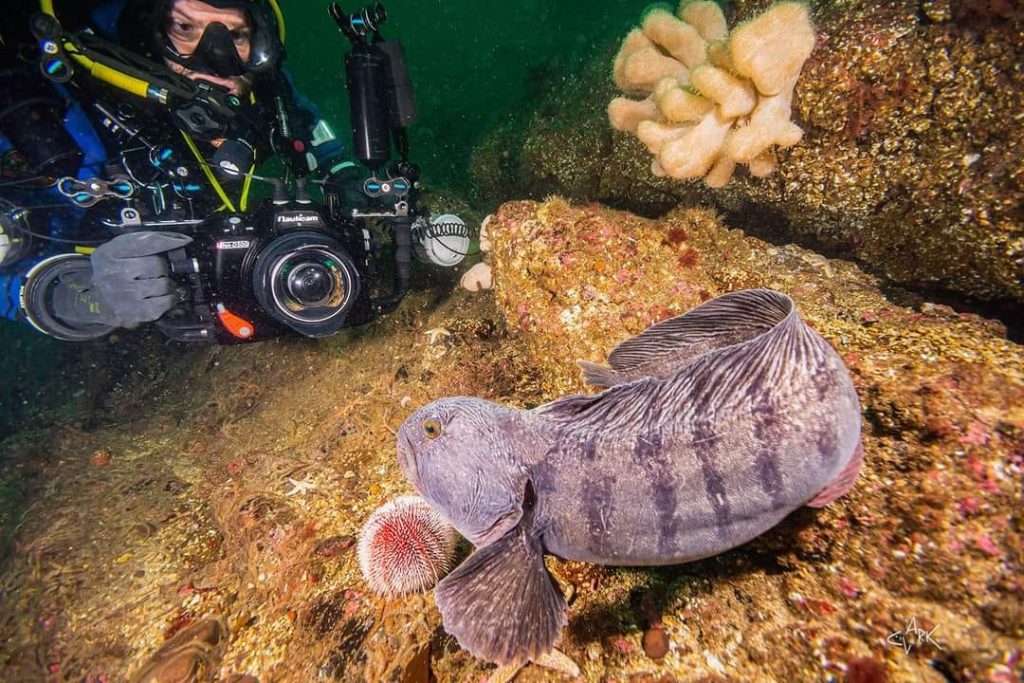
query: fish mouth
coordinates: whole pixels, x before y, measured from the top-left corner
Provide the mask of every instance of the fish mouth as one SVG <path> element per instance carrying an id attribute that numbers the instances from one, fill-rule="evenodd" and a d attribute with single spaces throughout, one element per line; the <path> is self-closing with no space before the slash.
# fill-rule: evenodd
<path id="1" fill-rule="evenodd" d="M 417 463 L 413 447 L 410 441 L 404 432 L 400 432 L 397 441 L 397 450 L 400 467 L 418 494 L 423 495 Z"/>

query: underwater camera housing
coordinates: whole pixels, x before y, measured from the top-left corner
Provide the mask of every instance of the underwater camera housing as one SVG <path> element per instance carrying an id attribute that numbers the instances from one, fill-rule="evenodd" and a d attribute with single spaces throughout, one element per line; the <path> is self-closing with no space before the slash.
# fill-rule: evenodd
<path id="1" fill-rule="evenodd" d="M 190 235 L 192 242 L 167 254 L 171 277 L 179 284 L 179 304 L 154 323 L 167 336 L 176 341 L 236 344 L 287 335 L 323 337 L 393 311 L 408 293 L 413 256 L 434 266 L 455 267 L 463 258 L 471 240 L 465 224 L 450 215 L 433 218 L 419 202 L 419 167 L 410 160 L 406 127 L 418 119 L 402 44 L 382 39 L 379 31 L 388 14 L 377 2 L 350 16 L 334 3 L 329 11 L 353 46 L 345 57 L 354 157 L 368 170 L 343 177 L 333 172 L 315 176 L 310 145 L 282 79 L 266 80 L 255 95 L 275 119 L 269 143 L 288 168 L 288 180 L 253 174 L 255 150 L 267 128 L 252 120 L 256 108 L 243 105 L 226 93 L 196 83 L 161 66 L 132 59 L 111 72 L 79 68 L 101 63 L 119 65 L 125 56 L 97 36 L 59 33 L 59 24 L 40 32 L 45 55 L 40 68 L 57 61 L 67 69 L 52 69 L 54 80 L 101 73 L 121 96 L 139 97 L 141 76 L 151 79 L 144 94 L 149 107 L 163 107 L 175 123 L 168 131 L 146 127 L 131 101 L 98 99 L 91 105 L 106 134 L 126 147 L 118 158 L 125 172 L 106 170 L 103 178 L 59 178 L 56 188 L 77 208 L 90 209 L 97 204 L 98 227 L 115 234 L 138 231 L 168 231 Z M 228 210 L 205 215 L 194 212 L 188 194 L 201 188 L 181 166 L 187 154 L 172 140 L 183 137 Z M 246 210 L 246 188 L 236 209 L 214 177 L 237 180 L 245 174 L 244 189 L 252 179 L 274 185 L 274 194 L 253 210 Z M 95 338 L 110 331 L 62 329 L 43 330 L 61 339 Z M 201 159 L 188 133 L 201 139 L 222 141 L 211 159 Z M 389 233 L 394 262 L 392 268 L 380 267 L 384 232 Z M 310 183 L 322 186 L 323 202 L 316 202 L 307 190 Z M 36 275 L 43 285 L 52 284 L 48 271 Z M 377 272 L 390 271 L 392 283 L 381 282 Z M 59 45 L 72 45 L 76 49 L 64 56 Z M 173 189 L 172 201 L 165 201 L 164 186 Z M 36 287 L 44 294 L 53 287 Z"/>
<path id="2" fill-rule="evenodd" d="M 353 156 L 372 172 L 359 187 L 360 200 L 353 205 L 329 183 L 324 184 L 324 206 L 313 206 L 302 187 L 296 201 L 283 201 L 279 187 L 275 201 L 254 216 L 230 215 L 203 223 L 195 232 L 198 241 L 172 259 L 172 272 L 189 280 L 198 321 L 169 316 L 157 323 L 166 335 L 184 341 L 207 340 L 212 333 L 219 344 L 252 341 L 291 332 L 311 337 L 327 336 L 349 326 L 361 324 L 396 308 L 408 291 L 412 258 L 444 268 L 460 264 L 469 245 L 469 231 L 459 217 L 447 214 L 433 219 L 418 204 L 419 167 L 410 161 L 406 127 L 416 122 L 418 116 L 402 44 L 379 36 L 388 13 L 378 2 L 349 15 L 335 2 L 328 11 L 353 46 L 345 58 L 348 95 L 352 125 Z M 390 229 L 394 251 L 393 287 L 389 296 L 371 298 L 379 252 L 378 238 L 369 228 L 370 223 L 384 224 Z M 399 158 L 392 162 L 393 147 Z"/>
<path id="3" fill-rule="evenodd" d="M 172 275 L 190 287 L 189 306 L 170 313 L 156 323 L 161 332 L 174 340 L 190 342 L 214 341 L 223 344 L 257 341 L 292 333 L 310 337 L 325 337 L 349 326 L 369 321 L 379 312 L 369 293 L 374 274 L 371 235 L 352 221 L 337 221 L 323 207 L 293 202 L 268 205 L 254 214 L 231 214 L 203 222 L 194 231 L 194 243 L 169 255 Z"/>

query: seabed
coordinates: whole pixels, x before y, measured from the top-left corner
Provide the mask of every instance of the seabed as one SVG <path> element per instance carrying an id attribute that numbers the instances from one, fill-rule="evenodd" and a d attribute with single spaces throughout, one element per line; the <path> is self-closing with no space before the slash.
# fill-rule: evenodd
<path id="1" fill-rule="evenodd" d="M 872 279 L 847 262 L 831 261 L 794 246 L 779 248 L 721 226 L 713 212 L 686 209 L 657 222 L 604 208 L 551 201 L 506 203 L 491 222 L 496 291 L 469 294 L 447 280 L 412 295 L 397 312 L 369 326 L 318 342 L 296 340 L 168 353 L 160 340 L 122 338 L 87 349 L 97 367 L 68 405 L 49 414 L 57 427 L 17 433 L 4 441 L 4 527 L 13 537 L 2 575 L 2 680 L 151 681 L 485 680 L 496 667 L 474 660 L 444 633 L 431 593 L 386 600 L 367 592 L 352 546 L 362 524 L 376 507 L 411 490 L 396 465 L 394 431 L 417 406 L 447 395 L 473 395 L 524 408 L 582 389 L 573 359 L 599 360 L 618 341 L 721 290 L 770 285 L 792 294 L 806 319 L 839 349 L 850 366 L 864 405 L 865 470 L 850 495 L 820 511 L 801 510 L 753 543 L 700 563 L 653 569 L 616 569 L 548 559 L 571 605 L 561 648 L 588 681 L 1013 680 L 1021 675 L 1021 457 L 1024 450 L 1024 356 L 998 323 L 935 306 L 901 307 L 884 300 Z M 571 680 L 557 671 L 532 665 L 518 672 L 518 681 Z M 112 366 L 121 345 L 132 345 L 129 366 Z"/>

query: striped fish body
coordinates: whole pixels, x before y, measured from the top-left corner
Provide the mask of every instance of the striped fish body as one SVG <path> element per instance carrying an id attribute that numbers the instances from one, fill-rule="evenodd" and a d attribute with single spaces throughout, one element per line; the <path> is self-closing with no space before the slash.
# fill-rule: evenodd
<path id="1" fill-rule="evenodd" d="M 753 539 L 803 504 L 822 504 L 842 494 L 852 484 L 860 465 L 860 406 L 849 374 L 838 354 L 799 318 L 792 301 L 783 294 L 769 290 L 748 290 L 719 297 L 678 318 L 659 324 L 617 347 L 609 357 L 611 369 L 585 364 L 584 373 L 591 381 L 615 385 L 598 395 L 565 398 L 535 409 L 531 416 L 546 434 L 547 452 L 528 467 L 536 498 L 535 526 L 547 551 L 567 559 L 614 565 L 659 565 L 680 563 L 715 555 Z"/>

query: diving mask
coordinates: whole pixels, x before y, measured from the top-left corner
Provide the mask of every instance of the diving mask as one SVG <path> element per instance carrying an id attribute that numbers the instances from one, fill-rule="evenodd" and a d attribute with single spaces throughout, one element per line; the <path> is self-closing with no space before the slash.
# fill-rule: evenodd
<path id="1" fill-rule="evenodd" d="M 165 27 L 159 33 L 159 41 L 163 52 L 163 56 L 193 72 L 228 78 L 260 73 L 274 68 L 281 59 L 282 48 L 275 23 L 266 7 L 259 3 L 229 0 L 203 0 L 207 4 L 220 8 L 234 7 L 244 9 L 249 19 L 251 33 L 248 60 L 242 59 L 235 43 L 235 34 L 221 22 L 212 22 L 206 26 L 196 48 L 188 55 L 177 50 Z"/>

